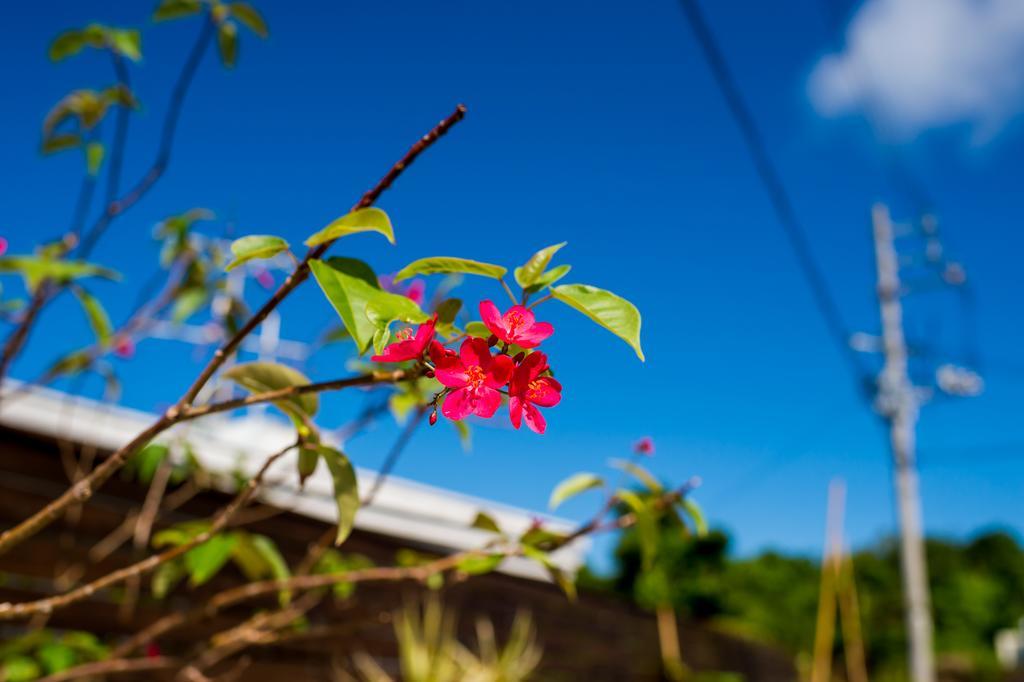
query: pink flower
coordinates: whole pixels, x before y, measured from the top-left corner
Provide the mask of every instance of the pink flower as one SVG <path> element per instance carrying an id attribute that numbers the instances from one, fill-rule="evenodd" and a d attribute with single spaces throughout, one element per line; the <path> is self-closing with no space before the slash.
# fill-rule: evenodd
<path id="1" fill-rule="evenodd" d="M 540 352 L 534 352 L 526 357 L 515 370 L 512 376 L 509 387 L 510 400 L 509 405 L 511 422 L 516 429 L 520 428 L 523 417 L 530 429 L 539 434 L 544 434 L 546 427 L 546 421 L 536 406 L 553 407 L 560 402 L 562 385 L 551 376 L 539 376 L 548 368 L 546 356 Z"/>
<path id="2" fill-rule="evenodd" d="M 0 256 L 6 253 L 8 249 L 8 242 L 6 238 L 0 237 Z"/>
<path id="3" fill-rule="evenodd" d="M 513 306 L 503 316 L 492 301 L 487 300 L 480 303 L 480 311 L 483 322 L 493 334 L 506 343 L 519 345 L 524 348 L 534 348 L 553 333 L 553 326 L 546 322 L 536 322 L 534 315 L 528 308 L 520 305 Z"/>
<path id="4" fill-rule="evenodd" d="M 404 295 L 418 305 L 422 305 L 424 301 L 426 284 L 424 280 L 420 279 L 414 279 L 408 286 L 404 292 Z"/>
<path id="5" fill-rule="evenodd" d="M 425 299 L 425 291 L 426 285 L 425 280 L 419 279 L 414 279 L 406 287 L 394 282 L 394 275 L 379 275 L 378 282 L 381 288 L 391 293 L 399 294 L 405 296 L 418 305 L 421 305 Z"/>
<path id="6" fill-rule="evenodd" d="M 435 375 L 438 381 L 448 388 L 455 389 L 447 395 L 442 407 L 442 413 L 451 420 L 459 421 L 472 414 L 487 418 L 493 416 L 501 402 L 500 388 L 508 383 L 514 368 L 511 358 L 505 355 L 491 356 L 486 340 L 471 338 L 464 341 L 457 356 L 447 351 L 438 354 Z"/>
<path id="7" fill-rule="evenodd" d="M 397 341 L 387 346 L 382 354 L 372 356 L 371 360 L 378 362 L 400 362 L 419 359 L 427 348 L 434 336 L 434 331 L 437 315 L 419 326 L 414 337 L 410 329 L 403 329 L 396 335 Z"/>
<path id="8" fill-rule="evenodd" d="M 135 346 L 133 340 L 127 337 L 122 337 L 117 339 L 114 345 L 113 351 L 116 356 L 123 359 L 129 359 L 133 357 L 135 352 Z"/>
<path id="9" fill-rule="evenodd" d="M 635 443 L 633 447 L 634 452 L 641 455 L 652 456 L 655 451 L 654 443 L 651 437 L 645 436 Z"/>
<path id="10" fill-rule="evenodd" d="M 265 269 L 261 269 L 256 276 L 256 280 L 264 290 L 269 290 L 273 288 L 275 284 L 275 279 L 272 273 Z"/>

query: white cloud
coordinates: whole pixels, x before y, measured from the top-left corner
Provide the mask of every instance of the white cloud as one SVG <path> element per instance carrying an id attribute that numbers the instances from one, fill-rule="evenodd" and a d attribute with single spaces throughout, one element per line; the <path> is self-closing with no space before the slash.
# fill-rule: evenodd
<path id="1" fill-rule="evenodd" d="M 862 112 L 886 135 L 909 138 L 927 129 L 960 124 L 969 124 L 977 141 L 990 139 L 1024 106 L 1024 0 L 867 0 L 849 24 L 844 51 L 824 57 L 814 68 L 809 81 L 809 92 L 815 108 L 825 117 Z"/>

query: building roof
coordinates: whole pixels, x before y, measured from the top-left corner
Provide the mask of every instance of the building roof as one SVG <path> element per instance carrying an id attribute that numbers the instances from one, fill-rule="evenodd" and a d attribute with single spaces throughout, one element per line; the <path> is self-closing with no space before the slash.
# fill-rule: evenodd
<path id="1" fill-rule="evenodd" d="M 495 518 L 504 531 L 515 534 L 523 531 L 538 518 L 544 519 L 545 526 L 560 532 L 576 527 L 571 522 L 389 475 L 370 506 L 360 509 L 355 521 L 355 528 L 449 552 L 481 547 L 493 536 L 470 525 L 481 510 Z M 111 451 L 121 446 L 157 419 L 153 414 L 43 388 L 23 389 L 0 406 L 0 425 L 26 432 L 67 440 Z M 177 434 L 185 436 L 201 464 L 228 488 L 231 473 L 254 474 L 269 453 L 286 446 L 294 437 L 294 428 L 266 416 L 212 416 L 180 425 L 164 434 L 168 439 Z M 334 524 L 337 513 L 332 492 L 332 482 L 326 467 L 319 467 L 300 489 L 293 451 L 276 463 L 258 495 L 263 502 L 314 519 Z M 581 566 L 589 543 L 582 539 L 553 553 L 552 558 L 563 570 L 574 570 Z M 521 558 L 508 558 L 498 570 L 519 577 L 548 581 L 547 573 L 535 563 Z M 360 489 L 369 490 L 376 478 L 375 472 L 356 468 Z"/>

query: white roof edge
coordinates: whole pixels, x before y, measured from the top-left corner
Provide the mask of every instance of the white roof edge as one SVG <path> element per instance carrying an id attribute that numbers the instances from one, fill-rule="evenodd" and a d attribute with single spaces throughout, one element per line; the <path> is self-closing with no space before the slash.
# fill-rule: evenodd
<path id="1" fill-rule="evenodd" d="M 569 521 L 389 475 L 372 504 L 358 512 L 354 526 L 359 529 L 454 552 L 481 547 L 492 537 L 488 533 L 469 527 L 477 513 L 483 510 L 495 518 L 501 527 L 511 533 L 520 533 L 540 517 L 548 528 L 564 532 L 576 526 Z M 104 449 L 117 449 L 157 419 L 154 414 L 34 386 L 0 401 L 0 424 L 20 430 L 89 444 Z M 180 425 L 167 433 L 185 433 L 200 462 L 213 473 L 227 474 L 238 470 L 253 474 L 263 461 L 250 455 L 257 446 L 261 457 L 288 444 L 295 437 L 291 426 L 266 418 L 234 418 L 218 415 Z M 292 452 L 276 464 L 270 477 L 274 483 L 263 487 L 260 496 L 265 502 L 311 518 L 333 523 L 336 518 L 330 474 L 321 466 L 300 490 Z M 553 553 L 552 558 L 561 569 L 573 571 L 581 566 L 590 543 L 584 538 Z M 511 557 L 498 569 L 507 574 L 549 582 L 547 571 L 532 561 Z M 361 489 L 369 489 L 378 474 L 373 471 L 356 469 Z M 6 380 L 7 385 L 18 385 L 12 380 Z"/>

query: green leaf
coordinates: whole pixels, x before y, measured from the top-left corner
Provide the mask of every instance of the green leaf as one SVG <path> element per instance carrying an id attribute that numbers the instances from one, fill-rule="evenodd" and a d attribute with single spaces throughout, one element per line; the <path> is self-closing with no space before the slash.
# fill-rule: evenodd
<path id="1" fill-rule="evenodd" d="M 28 682 L 36 679 L 41 676 L 42 671 L 37 663 L 31 658 L 21 655 L 9 657 L 4 661 L 1 668 L 5 682 Z"/>
<path id="2" fill-rule="evenodd" d="M 81 305 L 96 338 L 98 344 L 105 346 L 110 340 L 113 333 L 113 328 L 109 317 L 99 300 L 83 288 L 79 286 L 73 286 L 72 291 Z"/>
<path id="3" fill-rule="evenodd" d="M 185 568 L 182 562 L 176 560 L 172 560 L 159 566 L 154 573 L 151 582 L 151 590 L 155 599 L 162 599 L 185 577 L 186 573 Z"/>
<path id="4" fill-rule="evenodd" d="M 335 220 L 318 232 L 308 238 L 304 243 L 308 246 L 313 247 L 352 234 L 364 232 L 376 232 L 385 236 L 391 244 L 396 243 L 393 228 L 389 218 L 385 212 L 378 208 L 370 207 L 353 211 Z"/>
<path id="5" fill-rule="evenodd" d="M 256 34 L 261 38 L 267 38 L 269 34 L 265 21 L 259 12 L 249 4 L 245 2 L 233 2 L 229 5 L 231 14 L 238 22 L 244 25 Z"/>
<path id="6" fill-rule="evenodd" d="M 134 29 L 109 29 L 108 33 L 110 45 L 114 50 L 123 56 L 136 62 L 140 61 L 142 57 L 141 46 L 141 35 L 139 31 Z"/>
<path id="7" fill-rule="evenodd" d="M 616 468 L 631 474 L 640 481 L 653 493 L 660 493 L 664 488 L 654 475 L 645 468 L 633 462 L 622 460 L 612 460 L 610 464 Z"/>
<path id="8" fill-rule="evenodd" d="M 373 567 L 374 563 L 368 558 L 359 554 L 343 554 L 330 547 L 320 558 L 313 570 L 317 574 L 328 574 L 347 573 L 352 571 Z M 341 599 L 347 599 L 354 592 L 356 585 L 351 582 L 336 582 L 333 586 L 333 591 L 336 598 Z"/>
<path id="9" fill-rule="evenodd" d="M 460 571 L 469 575 L 480 575 L 492 572 L 499 567 L 505 558 L 504 554 L 497 553 L 482 556 L 474 555 L 468 556 L 460 561 L 455 568 Z"/>
<path id="10" fill-rule="evenodd" d="M 640 341 L 641 319 L 640 313 L 632 303 L 610 292 L 589 285 L 575 284 L 555 286 L 552 291 L 554 298 L 581 312 L 597 323 L 625 341 L 633 348 L 640 360 L 645 360 Z"/>
<path id="11" fill-rule="evenodd" d="M 357 480 L 354 468 L 348 458 L 342 453 L 336 449 L 321 445 L 318 450 L 326 463 L 332 475 L 335 501 L 338 509 L 338 529 L 335 541 L 335 545 L 339 545 L 348 537 L 352 530 L 356 513 L 360 505 Z"/>
<path id="12" fill-rule="evenodd" d="M 91 142 L 85 147 L 87 171 L 90 176 L 96 176 L 103 162 L 105 151 L 104 144 L 97 142 Z"/>
<path id="13" fill-rule="evenodd" d="M 79 53 L 86 45 L 86 41 L 83 32 L 77 29 L 72 29 L 59 34 L 51 43 L 48 50 L 48 55 L 50 60 L 56 62 Z"/>
<path id="14" fill-rule="evenodd" d="M 75 651 L 71 648 L 59 642 L 50 642 L 39 647 L 36 653 L 36 657 L 42 664 L 44 669 L 47 674 L 52 675 L 67 669 L 75 665 L 77 657 Z"/>
<path id="15" fill-rule="evenodd" d="M 209 522 L 205 520 L 183 522 L 155 533 L 151 539 L 151 543 L 154 548 L 158 548 L 166 546 L 178 546 L 187 543 L 202 533 L 207 531 L 210 526 Z"/>
<path id="16" fill-rule="evenodd" d="M 148 484 L 152 481 L 155 474 L 162 463 L 169 455 L 169 449 L 166 445 L 157 443 L 150 443 L 143 448 L 129 460 L 130 467 L 126 467 L 126 472 L 129 476 L 134 472 L 139 481 Z"/>
<path id="17" fill-rule="evenodd" d="M 288 242 L 278 237 L 270 235 L 249 235 L 233 241 L 230 248 L 234 258 L 224 269 L 229 271 L 248 261 L 256 259 L 268 259 L 288 250 L 289 246 Z"/>
<path id="18" fill-rule="evenodd" d="M 558 567 L 546 552 L 540 550 L 530 546 L 523 546 L 521 549 L 524 556 L 535 561 L 543 566 L 547 570 L 553 581 L 563 590 L 570 601 L 576 601 L 577 597 L 576 587 L 574 582 L 562 569 Z"/>
<path id="19" fill-rule="evenodd" d="M 153 19 L 155 21 L 172 20 L 199 13 L 202 7 L 201 0 L 163 0 L 154 12 Z"/>
<path id="20" fill-rule="evenodd" d="M 519 267 L 514 270 L 514 276 L 516 281 L 521 287 L 525 289 L 535 284 L 537 280 L 544 272 L 556 252 L 565 246 L 568 242 L 561 242 L 561 243 L 549 246 L 536 252 L 523 266 Z"/>
<path id="21" fill-rule="evenodd" d="M 299 451 L 297 467 L 301 487 L 309 477 L 314 474 L 319 462 L 319 453 L 313 448 L 303 448 Z"/>
<path id="22" fill-rule="evenodd" d="M 109 655 L 109 648 L 104 645 L 94 634 L 82 631 L 73 631 L 64 633 L 62 639 L 64 644 L 68 645 L 89 660 L 97 660 L 105 658 Z"/>
<path id="23" fill-rule="evenodd" d="M 485 512 L 478 512 L 470 527 L 501 535 L 503 532 L 494 518 Z"/>
<path id="24" fill-rule="evenodd" d="M 217 35 L 219 52 L 222 62 L 226 67 L 230 68 L 234 67 L 237 57 L 237 29 L 234 23 L 228 22 L 224 22 L 219 25 Z"/>
<path id="25" fill-rule="evenodd" d="M 466 326 L 465 331 L 468 336 L 486 339 L 493 334 L 482 321 L 471 321 Z"/>
<path id="26" fill-rule="evenodd" d="M 367 305 L 381 293 L 376 275 L 368 265 L 356 259 L 334 257 L 326 261 L 313 260 L 310 264 L 313 274 L 325 295 L 336 311 L 355 342 L 359 353 L 363 353 L 370 345 L 377 327 L 366 315 Z"/>
<path id="27" fill-rule="evenodd" d="M 182 290 L 177 296 L 173 305 L 171 315 L 173 322 L 177 323 L 181 323 L 185 321 L 204 307 L 208 300 L 208 293 L 204 287 L 194 286 Z"/>
<path id="28" fill-rule="evenodd" d="M 185 553 L 184 558 L 185 567 L 189 575 L 189 582 L 192 587 L 200 586 L 215 576 L 230 558 L 239 537 L 233 533 L 220 533 Z"/>
<path id="29" fill-rule="evenodd" d="M 391 322 L 400 321 L 411 323 L 422 323 L 430 319 L 416 303 L 404 296 L 380 290 L 366 305 L 365 311 L 367 317 L 374 326 L 374 347 L 376 352 L 381 353 L 390 335 L 389 329 Z"/>
<path id="30" fill-rule="evenodd" d="M 497 265 L 455 257 L 432 257 L 417 260 L 409 264 L 395 275 L 394 281 L 398 282 L 416 275 L 425 275 L 441 273 L 459 273 L 479 275 L 496 279 L 502 279 L 507 272 L 506 268 Z"/>
<path id="31" fill-rule="evenodd" d="M 706 536 L 708 532 L 708 528 L 703 511 L 699 504 L 689 497 L 683 497 L 676 503 L 690 518 L 694 525 L 698 537 L 702 537 Z"/>
<path id="32" fill-rule="evenodd" d="M 532 285 L 526 288 L 526 291 L 533 293 L 543 288 L 551 285 L 560 280 L 571 271 L 571 265 L 561 265 L 545 272 L 538 277 Z"/>
<path id="33" fill-rule="evenodd" d="M 252 393 L 261 393 L 296 386 L 308 385 L 310 381 L 304 374 L 290 367 L 276 363 L 257 361 L 233 366 L 223 374 L 224 378 L 233 381 Z M 314 393 L 307 393 L 292 396 L 273 403 L 289 415 L 297 413 L 307 417 L 315 416 L 319 406 L 318 396 Z"/>
<path id="34" fill-rule="evenodd" d="M 42 153 L 47 154 L 55 153 L 79 147 L 82 143 L 82 139 L 80 135 L 67 133 L 69 134 L 55 134 L 48 137 L 43 141 L 41 149 Z"/>
<path id="35" fill-rule="evenodd" d="M 245 534 L 240 537 L 234 549 L 233 557 L 250 581 L 266 578 L 281 580 L 289 578 L 291 573 L 286 561 L 274 542 L 266 536 L 253 534 Z M 291 590 L 282 590 L 279 595 L 279 600 L 282 606 L 286 605 L 291 599 Z"/>
<path id="36" fill-rule="evenodd" d="M 0 258 L 0 273 L 11 272 L 20 274 L 25 281 L 27 288 L 34 290 L 43 280 L 50 280 L 56 283 L 65 283 L 82 278 L 95 276 L 113 280 L 119 279 L 120 275 L 116 272 L 106 268 L 81 261 L 56 260 L 49 257 L 10 256 Z"/>
<path id="37" fill-rule="evenodd" d="M 458 314 L 462 307 L 463 303 L 460 299 L 451 298 L 445 300 L 438 305 L 435 312 L 439 316 L 435 328 L 438 333 L 444 336 L 453 336 L 459 332 L 454 324 Z"/>
<path id="38" fill-rule="evenodd" d="M 550 509 L 555 509 L 565 500 L 588 490 L 603 487 L 605 483 L 604 479 L 594 474 L 583 472 L 572 475 L 556 486 L 551 495 L 549 505 Z"/>

